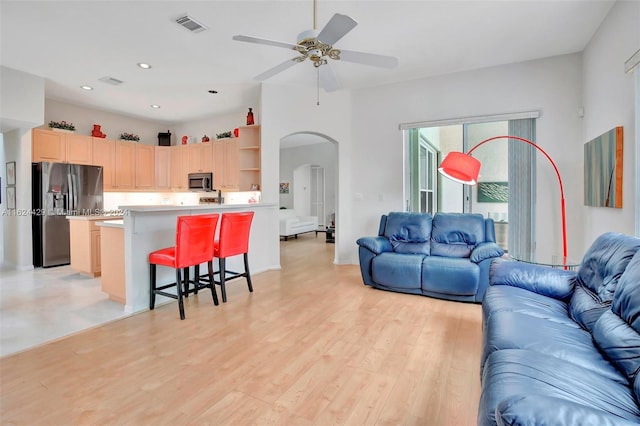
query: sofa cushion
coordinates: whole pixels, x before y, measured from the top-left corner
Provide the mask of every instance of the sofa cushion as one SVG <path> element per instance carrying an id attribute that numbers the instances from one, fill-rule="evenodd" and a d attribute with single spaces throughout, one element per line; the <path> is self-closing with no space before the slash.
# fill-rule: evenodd
<path id="1" fill-rule="evenodd" d="M 420 289 L 422 264 L 424 256 L 419 254 L 405 254 L 390 252 L 385 252 L 375 257 L 372 261 L 372 277 L 375 282 L 393 288 Z"/>
<path id="2" fill-rule="evenodd" d="M 611 302 L 602 302 L 600 298 L 589 289 L 578 283 L 575 288 L 569 304 L 569 311 L 571 317 L 586 330 L 592 333 L 594 324 L 605 311 L 610 309 Z"/>
<path id="3" fill-rule="evenodd" d="M 485 222 L 484 217 L 480 214 L 444 213 L 437 213 L 433 219 L 433 225 L 431 235 L 431 254 L 437 256 L 468 258 L 477 244 L 485 241 Z"/>
<path id="4" fill-rule="evenodd" d="M 478 425 L 496 425 L 495 413 L 497 406 L 502 401 L 517 395 L 525 395 L 534 399 L 538 395 L 548 398 L 557 398 L 559 402 L 549 410 L 561 410 L 560 403 L 564 400 L 617 416 L 633 422 L 640 422 L 640 411 L 630 388 L 626 385 L 611 380 L 600 374 L 559 358 L 523 349 L 507 349 L 493 352 L 488 359 L 482 377 L 483 389 L 479 406 Z"/>
<path id="5" fill-rule="evenodd" d="M 421 254 L 430 255 L 430 244 L 432 225 L 432 218 L 430 214 L 422 213 L 396 212 L 390 212 L 386 220 L 386 225 L 384 235 L 390 241 L 394 251 L 398 253 Z"/>
<path id="6" fill-rule="evenodd" d="M 603 313 L 594 326 L 593 337 L 598 346 L 627 377 L 631 383 L 637 383 L 637 376 L 640 369 L 640 252 L 638 252 L 629 263 L 619 282 L 617 291 L 614 297 L 611 310 Z M 636 396 L 640 402 L 640 395 L 636 387 Z"/>
<path id="7" fill-rule="evenodd" d="M 584 330 L 577 324 L 565 315 L 563 321 L 561 316 L 556 317 L 552 312 L 549 316 L 554 316 L 554 320 L 542 317 L 535 317 L 519 312 L 502 311 L 493 313 L 486 323 L 483 335 L 483 352 L 481 358 L 481 369 L 492 352 L 507 349 L 524 349 L 558 358 L 595 372 L 626 385 L 628 380 L 611 364 L 607 361 L 595 347 L 590 333 Z"/>
<path id="8" fill-rule="evenodd" d="M 553 321 L 565 322 L 570 321 L 569 317 L 567 304 L 561 300 L 550 297 L 527 290 L 522 288 L 505 285 L 493 285 L 487 290 L 482 304 L 483 316 L 485 324 L 491 316 L 497 312 L 507 311 L 518 312 L 533 316 L 544 318 Z"/>
<path id="9" fill-rule="evenodd" d="M 599 297 L 602 302 L 612 301 L 619 279 L 636 252 L 640 251 L 640 239 L 635 237 L 622 234 L 609 232 L 602 235 L 595 240 L 585 254 L 578 272 L 577 282 Z"/>
<path id="10" fill-rule="evenodd" d="M 427 291 L 446 294 L 461 295 L 472 295 L 476 294 L 478 287 L 480 270 L 479 266 L 468 259 L 433 256 L 424 257 L 422 271 L 422 288 Z"/>

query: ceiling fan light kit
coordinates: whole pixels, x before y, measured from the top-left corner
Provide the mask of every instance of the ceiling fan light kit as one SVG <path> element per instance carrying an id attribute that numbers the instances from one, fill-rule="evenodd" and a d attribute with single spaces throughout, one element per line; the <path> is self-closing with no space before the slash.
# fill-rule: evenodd
<path id="1" fill-rule="evenodd" d="M 243 35 L 235 35 L 233 40 L 262 44 L 294 50 L 301 55 L 283 62 L 253 78 L 257 81 L 263 81 L 297 64 L 309 59 L 315 68 L 318 68 L 318 84 L 322 86 L 325 91 L 330 92 L 338 90 L 340 86 L 334 72 L 330 67 L 329 60 L 349 62 L 385 68 L 394 68 L 397 64 L 397 59 L 393 57 L 362 52 L 336 49 L 332 46 L 357 26 L 357 22 L 349 16 L 337 13 L 333 16 L 321 31 L 316 30 L 316 4 L 314 0 L 314 29 L 304 31 L 298 35 L 296 44 Z"/>

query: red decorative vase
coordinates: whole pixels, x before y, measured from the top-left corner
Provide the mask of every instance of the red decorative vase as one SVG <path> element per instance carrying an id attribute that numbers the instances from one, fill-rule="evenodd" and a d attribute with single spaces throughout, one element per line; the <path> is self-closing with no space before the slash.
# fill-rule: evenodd
<path id="1" fill-rule="evenodd" d="M 252 108 L 249 108 L 249 111 L 247 115 L 247 119 L 246 124 L 249 125 L 253 125 L 254 123 L 254 115 L 252 111 Z"/>
<path id="2" fill-rule="evenodd" d="M 182 144 L 185 145 L 187 144 L 188 140 L 188 135 L 187 137 L 186 135 L 182 137 Z"/>
<path id="3" fill-rule="evenodd" d="M 233 132 L 235 138 L 237 138 L 239 135 L 239 129 L 237 128 L 235 128 Z"/>

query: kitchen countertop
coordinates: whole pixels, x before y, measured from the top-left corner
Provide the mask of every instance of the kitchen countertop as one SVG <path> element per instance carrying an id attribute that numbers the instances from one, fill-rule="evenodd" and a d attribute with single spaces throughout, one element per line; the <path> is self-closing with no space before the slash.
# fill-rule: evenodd
<path id="1" fill-rule="evenodd" d="M 100 221 L 116 219 L 122 219 L 122 215 L 74 215 L 70 216 L 66 216 L 66 219 L 71 220 L 97 221 L 96 220 Z"/>
<path id="2" fill-rule="evenodd" d="M 117 220 L 108 220 L 97 222 L 96 225 L 100 227 L 125 228 L 124 227 L 124 222 L 121 218 Z"/>
<path id="3" fill-rule="evenodd" d="M 129 212 L 152 212 L 156 211 L 160 212 L 164 211 L 187 210 L 228 210 L 250 208 L 273 207 L 276 205 L 272 203 L 258 203 L 236 204 L 217 204 L 212 204 L 179 205 L 126 205 L 118 206 L 118 209 L 126 213 Z"/>

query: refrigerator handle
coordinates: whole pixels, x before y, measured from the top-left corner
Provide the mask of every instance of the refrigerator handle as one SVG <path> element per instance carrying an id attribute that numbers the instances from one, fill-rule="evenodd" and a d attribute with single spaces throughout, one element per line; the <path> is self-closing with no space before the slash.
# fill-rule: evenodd
<path id="1" fill-rule="evenodd" d="M 73 174 L 69 172 L 67 176 L 68 182 L 68 191 L 67 196 L 68 200 L 67 205 L 67 213 L 70 214 L 74 214 L 75 206 L 75 191 L 73 178 Z"/>

